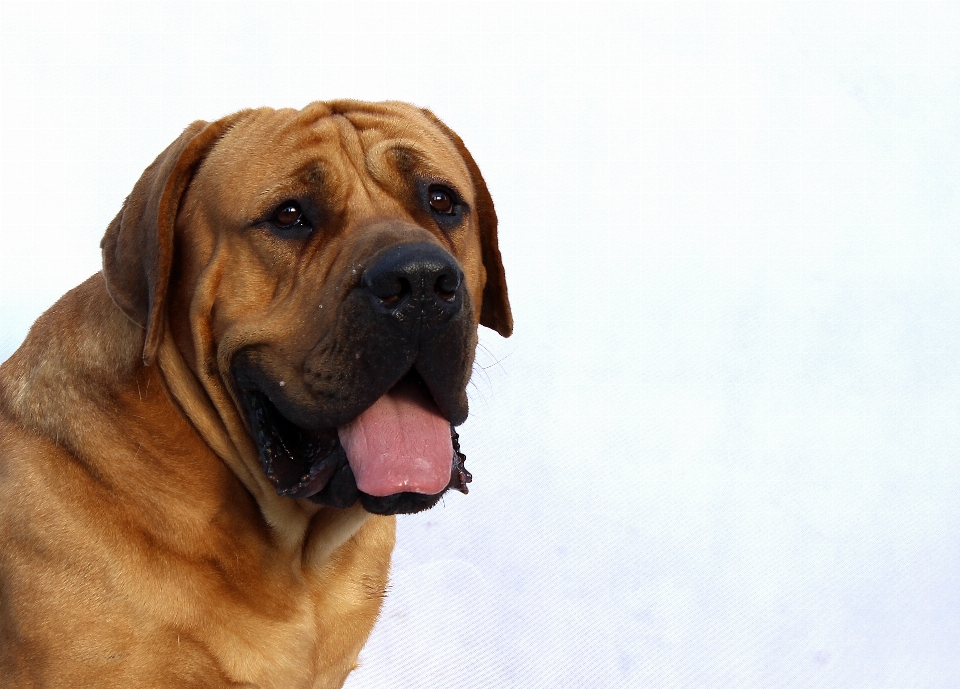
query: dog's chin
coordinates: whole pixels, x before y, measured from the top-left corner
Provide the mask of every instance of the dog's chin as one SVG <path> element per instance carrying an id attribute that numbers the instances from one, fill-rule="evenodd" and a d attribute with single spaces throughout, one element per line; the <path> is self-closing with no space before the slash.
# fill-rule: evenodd
<path id="1" fill-rule="evenodd" d="M 453 452 L 450 480 L 442 490 L 433 494 L 404 491 L 388 495 L 370 495 L 360 490 L 336 428 L 314 430 L 302 428 L 285 417 L 263 392 L 253 389 L 239 392 L 263 471 L 281 496 L 307 499 L 315 503 L 337 508 L 347 508 L 359 501 L 368 512 L 384 515 L 417 513 L 434 506 L 449 488 L 468 493 L 467 484 L 473 479 L 464 465 L 465 456 L 459 451 L 458 437 L 452 425 L 450 429 Z"/>

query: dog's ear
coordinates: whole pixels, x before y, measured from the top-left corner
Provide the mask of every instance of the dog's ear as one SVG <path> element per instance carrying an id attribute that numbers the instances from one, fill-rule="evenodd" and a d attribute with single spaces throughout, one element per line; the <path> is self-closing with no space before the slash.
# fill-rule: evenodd
<path id="1" fill-rule="evenodd" d="M 480 324 L 497 331 L 502 337 L 509 337 L 513 330 L 513 319 L 508 297 L 506 280 L 497 238 L 497 217 L 492 199 L 478 166 L 458 135 L 428 110 L 423 110 L 424 114 L 443 131 L 457 148 L 470 173 L 476 193 L 476 211 L 480 225 L 482 248 L 482 261 L 487 275 L 483 293 L 483 301 L 481 309 Z"/>
<path id="2" fill-rule="evenodd" d="M 234 121 L 235 116 L 212 123 L 197 121 L 192 124 L 171 144 L 166 148 L 144 172 L 125 201 L 121 210 L 108 227 L 101 243 L 104 276 L 109 294 L 118 307 L 133 321 L 146 329 L 143 357 L 146 366 L 152 363 L 164 333 L 164 309 L 174 251 L 174 226 L 181 199 L 194 172 L 210 148 Z"/>

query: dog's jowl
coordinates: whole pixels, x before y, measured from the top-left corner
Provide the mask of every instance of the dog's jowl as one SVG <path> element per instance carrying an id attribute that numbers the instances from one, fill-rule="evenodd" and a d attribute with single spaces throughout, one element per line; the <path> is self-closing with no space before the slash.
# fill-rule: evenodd
<path id="1" fill-rule="evenodd" d="M 381 607 L 394 539 L 394 514 L 429 509 L 450 489 L 466 492 L 470 479 L 454 428 L 467 418 L 467 390 L 480 324 L 509 336 L 512 326 L 493 204 L 478 167 L 458 136 L 429 112 L 401 103 L 315 102 L 301 111 L 258 109 L 191 125 L 144 172 L 102 238 L 103 270 L 64 296 L 35 323 L 22 347 L 0 369 L 0 685 L 15 687 L 340 687 L 355 662 Z"/>

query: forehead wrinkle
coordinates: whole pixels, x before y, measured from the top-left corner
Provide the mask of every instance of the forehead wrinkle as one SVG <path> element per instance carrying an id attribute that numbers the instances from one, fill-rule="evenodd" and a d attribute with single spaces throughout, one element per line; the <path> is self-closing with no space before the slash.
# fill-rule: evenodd
<path id="1" fill-rule="evenodd" d="M 329 104 L 321 101 L 317 101 L 309 104 L 299 111 L 295 117 L 296 123 L 301 126 L 305 125 L 315 124 L 319 121 L 335 113 Z"/>
<path id="2" fill-rule="evenodd" d="M 367 149 L 365 160 L 368 171 L 373 172 L 370 168 L 370 163 L 375 160 L 375 156 L 388 148 L 408 149 L 416 154 L 422 170 L 443 177 L 448 177 L 442 172 L 455 166 L 457 173 L 465 179 L 470 179 L 469 173 L 456 148 L 444 132 L 439 129 L 417 108 L 401 102 L 376 103 L 373 108 L 360 108 L 344 112 L 342 116 L 348 120 L 358 134 L 362 146 Z"/>
<path id="3" fill-rule="evenodd" d="M 277 141 L 281 141 L 301 137 L 306 133 L 314 132 L 319 127 L 323 126 L 324 122 L 331 114 L 330 108 L 324 102 L 313 102 L 301 110 L 287 109 L 277 110 L 275 114 L 285 116 L 278 126 L 274 125 L 274 130 Z"/>
<path id="4" fill-rule="evenodd" d="M 401 102 L 378 103 L 374 109 L 361 109 L 344 114 L 357 130 L 365 134 L 372 132 L 378 134 L 380 139 L 393 139 L 403 144 L 414 142 L 421 147 L 442 151 L 456 160 L 460 159 L 459 153 L 450 138 L 430 120 L 420 109 Z"/>
<path id="5" fill-rule="evenodd" d="M 401 141 L 394 139 L 388 139 L 371 146 L 367 153 L 365 162 L 369 173 L 381 187 L 387 189 L 394 171 L 393 162 L 403 174 L 423 178 L 433 178 L 444 181 L 457 189 L 461 195 L 472 197 L 474 191 L 469 173 L 459 156 L 447 161 L 438 161 L 419 145 L 411 141 Z M 404 164 L 402 157 L 407 157 L 410 163 Z"/>
<path id="6" fill-rule="evenodd" d="M 379 103 L 354 103 L 352 107 L 343 109 L 342 113 L 358 130 L 363 131 L 371 129 L 387 130 L 396 129 L 395 122 L 404 122 L 404 127 L 411 123 L 416 123 L 421 130 L 433 126 L 420 109 L 405 103 L 394 101 Z"/>
<path id="7" fill-rule="evenodd" d="M 356 184 L 350 184 L 350 196 L 355 196 L 361 188 L 368 201 L 372 203 L 376 195 L 370 184 L 370 178 L 366 173 L 366 154 L 360 134 L 349 119 L 341 115 L 336 115 L 332 118 L 336 123 L 340 134 L 341 148 L 343 156 L 355 172 Z M 382 187 L 377 180 L 373 180 L 377 187 Z"/>
<path id="8" fill-rule="evenodd" d="M 284 160 L 301 161 L 293 174 L 300 175 L 303 168 L 321 157 L 321 153 L 339 139 L 334 124 L 327 118 L 320 118 L 305 126 L 302 119 L 296 115 L 287 119 L 282 127 L 277 130 L 268 140 L 273 148 L 267 155 L 277 162 L 277 166 L 287 170 L 291 170 L 291 164 Z"/>
<path id="9" fill-rule="evenodd" d="M 358 133 L 347 118 L 340 116 L 333 117 L 338 130 L 341 145 L 347 159 L 359 174 L 360 170 L 356 160 L 363 159 L 363 147 Z"/>

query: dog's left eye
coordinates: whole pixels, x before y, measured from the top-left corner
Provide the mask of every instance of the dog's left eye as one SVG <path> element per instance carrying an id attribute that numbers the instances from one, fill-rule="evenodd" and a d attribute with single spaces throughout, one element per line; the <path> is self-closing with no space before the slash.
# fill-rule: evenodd
<path id="1" fill-rule="evenodd" d="M 444 187 L 438 186 L 431 186 L 428 190 L 428 198 L 431 208 L 436 212 L 445 215 L 453 215 L 455 211 L 455 204 L 452 192 Z"/>
<path id="2" fill-rule="evenodd" d="M 285 229 L 303 225 L 303 214 L 299 205 L 294 202 L 290 201 L 282 203 L 275 211 L 272 218 L 275 223 L 281 228 Z"/>

